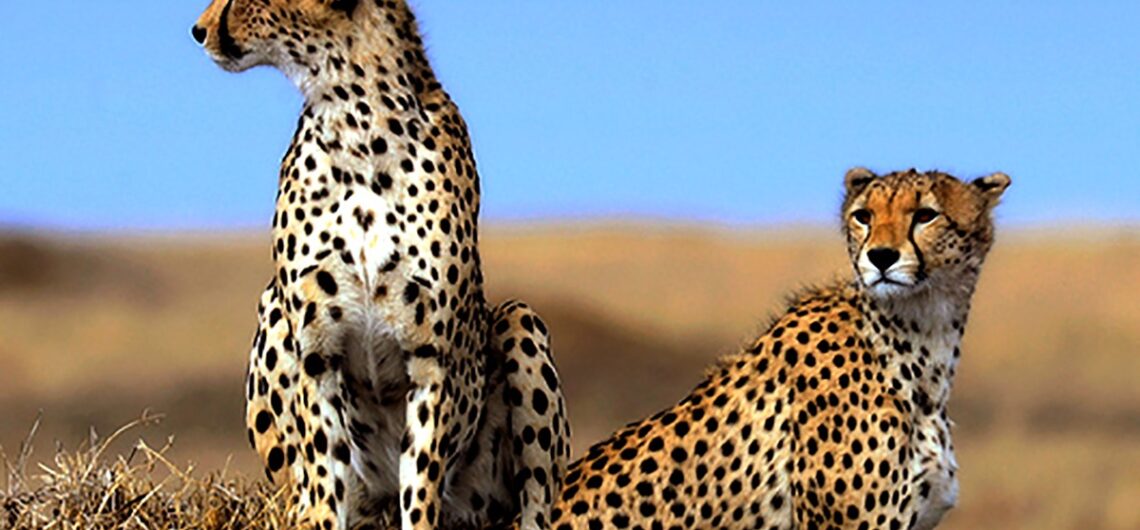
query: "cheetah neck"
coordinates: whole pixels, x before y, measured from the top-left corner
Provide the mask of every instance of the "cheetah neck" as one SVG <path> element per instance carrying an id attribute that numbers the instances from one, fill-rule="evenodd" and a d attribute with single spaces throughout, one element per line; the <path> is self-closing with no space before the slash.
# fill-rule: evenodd
<path id="1" fill-rule="evenodd" d="M 350 90 L 354 84 L 366 89 L 375 89 L 380 82 L 387 83 L 391 89 L 410 93 L 418 102 L 436 98 L 442 90 L 426 57 L 413 13 L 400 1 L 393 7 L 382 7 L 373 2 L 361 2 L 342 32 L 313 35 L 302 54 L 300 50 L 280 68 L 294 83 L 305 97 L 307 106 L 323 106 L 336 103 L 337 99 L 357 100 L 360 96 Z M 349 98 L 338 98 L 337 86 L 348 91 Z"/>
<path id="2" fill-rule="evenodd" d="M 436 79 L 426 58 L 412 13 L 399 1 L 395 7 L 381 7 L 372 2 L 362 2 L 353 16 L 352 31 L 323 41 L 315 37 L 310 51 L 290 69 L 284 69 L 305 96 L 305 105 L 294 137 L 291 156 L 303 160 L 308 146 L 315 145 L 320 153 L 328 155 L 333 168 L 332 181 L 313 181 L 309 187 L 351 188 L 358 185 L 401 190 L 424 184 L 423 159 L 434 156 L 424 150 L 438 150 L 450 161 L 453 152 L 467 153 L 466 134 L 456 108 Z M 478 198 L 473 196 L 471 211 L 477 211 Z M 388 210 L 400 209 L 393 201 Z M 432 164 L 443 163 L 437 156 Z"/>
<path id="3" fill-rule="evenodd" d="M 888 365 L 904 385 L 913 385 L 914 400 L 924 414 L 931 415 L 945 410 L 960 355 L 960 346 L 968 315 L 973 288 L 972 283 L 968 285 L 958 284 L 952 289 L 929 288 L 905 298 L 876 299 L 865 292 L 859 292 L 867 307 L 869 341 L 878 353 L 881 361 Z"/>
<path id="4" fill-rule="evenodd" d="M 863 294 L 878 311 L 891 319 L 904 322 L 913 334 L 932 337 L 949 334 L 959 335 L 969 310 L 972 289 L 966 290 L 959 289 L 951 290 L 929 288 L 909 296 L 883 299 L 876 299 L 867 294 Z"/>

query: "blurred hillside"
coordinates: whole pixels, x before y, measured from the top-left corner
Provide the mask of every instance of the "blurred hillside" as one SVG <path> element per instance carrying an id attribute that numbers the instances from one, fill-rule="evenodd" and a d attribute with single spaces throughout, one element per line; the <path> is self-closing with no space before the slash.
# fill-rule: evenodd
<path id="1" fill-rule="evenodd" d="M 200 235 L 113 237 L 12 234 L 0 236 L 0 433 L 0 447 L 13 454 L 39 410 L 45 415 L 35 455 L 48 459 L 56 440 L 72 448 L 85 438 L 90 426 L 105 434 L 149 408 L 168 414 L 165 422 L 147 431 L 157 442 L 175 434 L 174 459 L 259 472 L 243 432 L 241 383 L 257 298 L 271 271 L 266 236 Z M 953 401 L 963 498 L 943 528 L 1140 529 L 1140 302 L 1140 230 L 1093 229 L 1059 234 L 1049 231 L 1003 232 L 983 274 L 966 338 L 963 363 Z M 485 230 L 483 244 L 489 299 L 526 298 L 548 321 L 571 412 L 576 453 L 622 424 L 672 403 L 699 380 L 704 365 L 751 337 L 792 288 L 847 272 L 839 235 L 823 230 L 733 232 L 628 225 Z"/>

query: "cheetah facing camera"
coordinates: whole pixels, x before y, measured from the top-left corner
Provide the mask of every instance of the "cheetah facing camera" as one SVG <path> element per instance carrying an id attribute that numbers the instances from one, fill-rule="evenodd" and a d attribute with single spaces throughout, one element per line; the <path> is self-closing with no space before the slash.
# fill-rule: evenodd
<path id="1" fill-rule="evenodd" d="M 406 529 L 502 524 L 519 514 L 526 528 L 546 528 L 570 449 L 563 401 L 543 322 L 527 306 L 512 301 L 489 312 L 483 296 L 477 237 L 479 183 L 465 124 L 427 62 L 412 13 L 402 1 L 304 0 L 213 0 L 191 32 L 216 63 L 231 72 L 268 64 L 286 73 L 304 93 L 305 103 L 292 144 L 282 162 L 273 231 L 276 273 L 260 299 L 258 328 L 248 366 L 247 417 L 250 438 L 274 481 L 288 485 L 291 503 L 303 524 L 324 529 L 396 524 Z"/>
<path id="2" fill-rule="evenodd" d="M 972 293 L 993 237 L 991 212 L 1011 180 L 1000 172 L 966 183 L 943 173 L 898 172 L 879 177 L 863 168 L 848 172 L 842 220 L 855 279 L 799 293 L 787 311 L 744 351 L 724 358 L 709 371 L 707 379 L 677 405 L 627 427 L 595 446 L 569 469 L 562 494 L 552 513 L 554 529 L 632 528 L 867 529 L 933 528 L 957 500 L 956 466 L 946 409 Z"/>

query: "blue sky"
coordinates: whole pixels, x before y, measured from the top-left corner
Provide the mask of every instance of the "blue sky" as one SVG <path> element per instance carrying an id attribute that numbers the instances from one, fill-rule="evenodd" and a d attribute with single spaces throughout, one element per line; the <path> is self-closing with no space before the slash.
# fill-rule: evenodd
<path id="1" fill-rule="evenodd" d="M 967 177 L 1002 169 L 1015 179 L 1000 217 L 1011 224 L 1140 222 L 1140 2 L 967 2 L 932 5 L 909 2 L 613 1 L 576 2 L 419 0 L 415 2 L 436 70 L 469 121 L 484 183 L 484 218 L 497 222 L 620 217 L 716 222 L 736 225 L 833 222 L 844 169 L 857 164 L 877 169 L 938 168 Z M 270 222 L 279 158 L 288 144 L 301 100 L 283 76 L 267 68 L 234 76 L 215 67 L 191 41 L 187 30 L 207 1 L 12 1 L 0 21 L 0 184 L 0 224 L 70 229 L 209 229 L 266 227 Z"/>

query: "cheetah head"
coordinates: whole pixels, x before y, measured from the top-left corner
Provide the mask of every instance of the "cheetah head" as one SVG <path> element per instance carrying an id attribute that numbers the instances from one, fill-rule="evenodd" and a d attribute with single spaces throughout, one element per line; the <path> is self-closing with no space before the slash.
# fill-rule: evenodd
<path id="1" fill-rule="evenodd" d="M 260 65 L 272 65 L 289 74 L 312 66 L 313 56 L 325 52 L 325 47 L 332 42 L 332 36 L 342 34 L 344 26 L 350 24 L 359 0 L 213 0 L 191 29 L 192 36 L 218 65 L 229 71 L 238 72 Z"/>
<path id="2" fill-rule="evenodd" d="M 864 168 L 854 168 L 845 177 L 846 196 L 842 207 L 843 223 L 849 253 L 858 281 L 873 296 L 884 298 L 908 296 L 932 287 L 951 289 L 965 285 L 963 281 L 976 276 L 993 240 L 992 210 L 1011 181 L 1004 173 L 995 173 L 967 183 L 945 173 L 910 170 L 879 176 Z"/>

